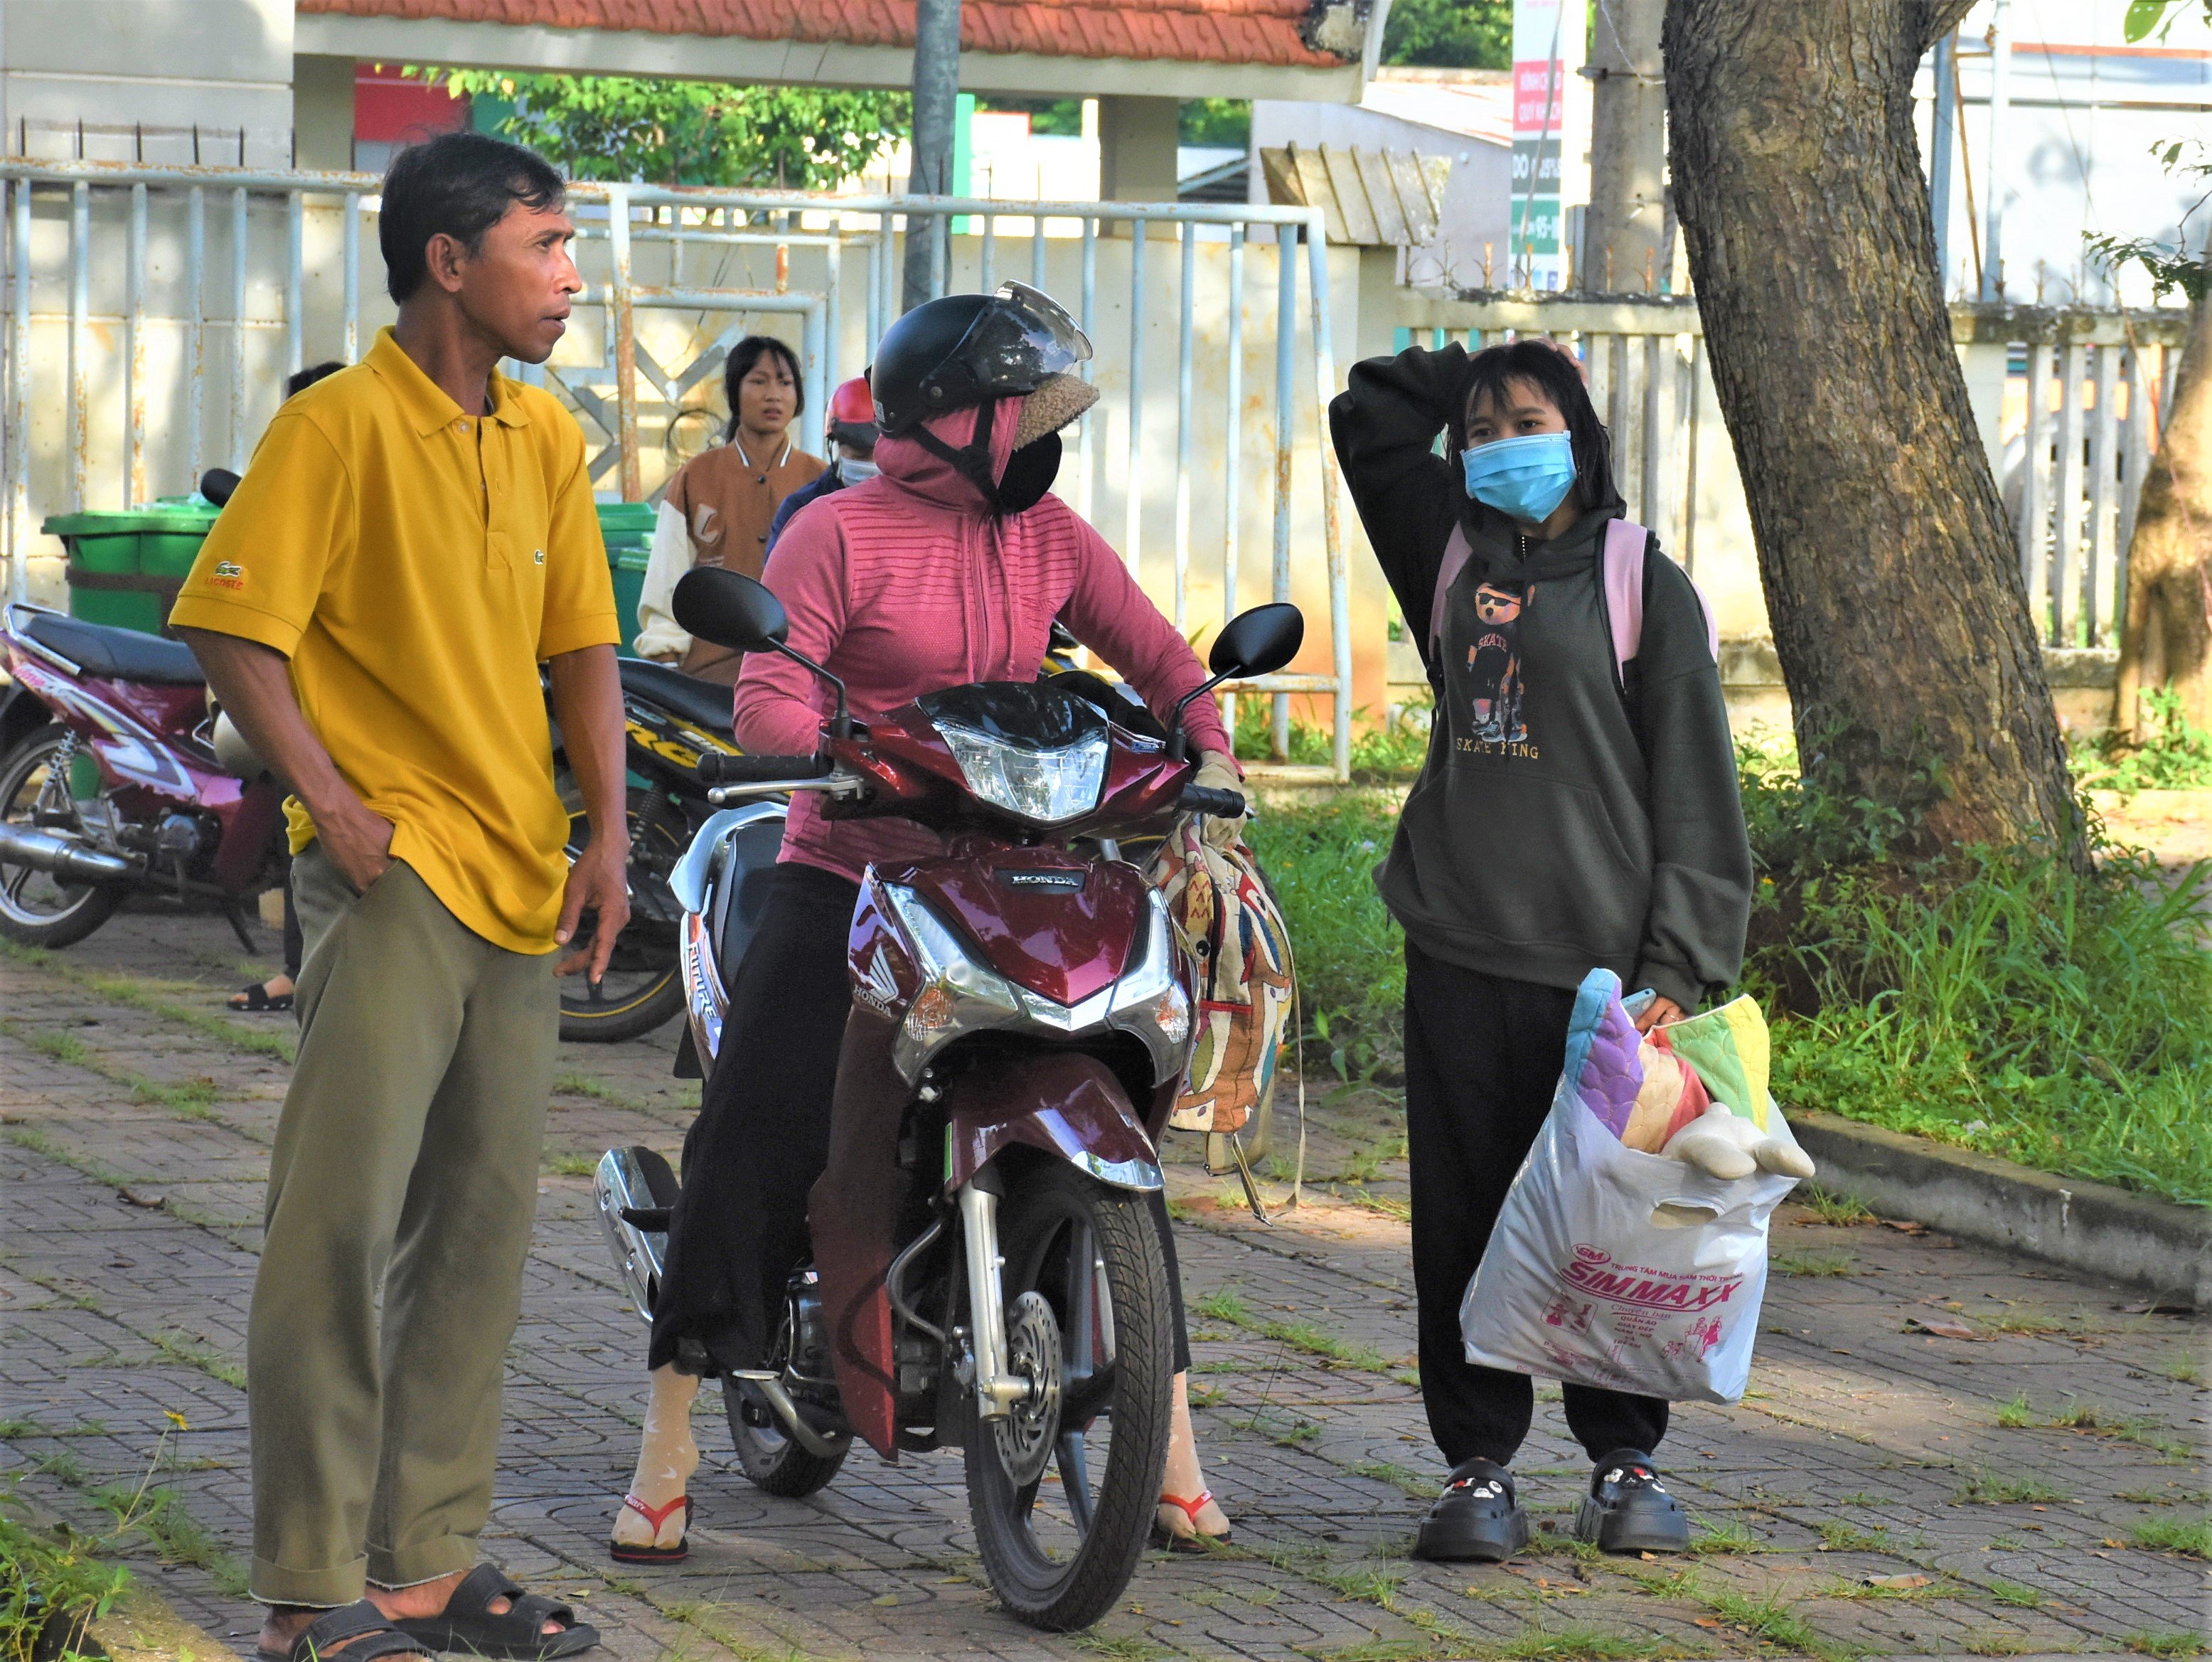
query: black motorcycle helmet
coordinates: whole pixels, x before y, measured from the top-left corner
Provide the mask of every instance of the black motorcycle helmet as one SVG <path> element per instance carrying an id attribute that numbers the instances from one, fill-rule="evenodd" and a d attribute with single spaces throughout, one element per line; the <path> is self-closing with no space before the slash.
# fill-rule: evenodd
<path id="1" fill-rule="evenodd" d="M 1032 394 L 1054 376 L 1068 374 L 1091 356 L 1091 342 L 1063 307 L 1035 288 L 1010 280 L 992 295 L 948 295 L 926 303 L 900 317 L 884 334 L 870 374 L 878 423 L 884 435 L 905 435 L 929 418 L 1002 397 Z"/>

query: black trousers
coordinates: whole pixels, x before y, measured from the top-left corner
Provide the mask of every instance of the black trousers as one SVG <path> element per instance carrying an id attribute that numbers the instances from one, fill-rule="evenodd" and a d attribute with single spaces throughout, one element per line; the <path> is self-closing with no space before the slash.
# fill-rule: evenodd
<path id="1" fill-rule="evenodd" d="M 649 1367 L 674 1362 L 684 1339 L 696 1340 L 721 1369 L 764 1367 L 781 1314 L 788 1275 L 807 1251 L 806 1210 L 809 1191 L 826 1165 L 836 1066 L 852 997 L 845 957 L 858 885 L 816 867 L 785 861 L 776 867 L 758 928 L 738 972 L 716 1063 L 703 1091 L 702 1111 L 685 1138 L 680 1196 L 672 1218 L 665 1268 L 654 1312 Z M 1148 1197 L 1166 1262 L 1175 1316 L 1176 1369 L 1190 1365 L 1179 1268 L 1163 1195 Z"/>
<path id="2" fill-rule="evenodd" d="M 1527 1376 L 1466 1362 L 1458 1312 L 1510 1187 L 1548 1111 L 1562 1062 L 1576 992 L 1483 974 L 1437 960 L 1407 942 L 1406 1062 L 1413 1259 L 1418 1304 L 1419 1364 L 1424 1402 L 1434 1439 L 1451 1466 L 1479 1456 L 1508 1464 L 1528 1434 L 1534 1409 L 1534 1382 Z M 1567 1425 L 1593 1461 L 1624 1447 L 1653 1452 L 1668 1425 L 1668 1404 L 1658 1399 L 1568 1383 L 1563 1393 Z"/>

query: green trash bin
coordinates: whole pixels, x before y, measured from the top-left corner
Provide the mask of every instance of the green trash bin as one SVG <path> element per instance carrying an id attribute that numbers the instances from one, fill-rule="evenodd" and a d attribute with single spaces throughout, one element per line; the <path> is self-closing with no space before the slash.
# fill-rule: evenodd
<path id="1" fill-rule="evenodd" d="M 624 655 L 633 655 L 638 624 L 637 609 L 646 575 L 658 509 L 652 502 L 599 502 L 597 509 L 609 562 L 622 636 L 620 650 Z"/>
<path id="2" fill-rule="evenodd" d="M 198 496 L 164 499 L 137 509 L 71 514 L 48 517 L 41 529 L 62 539 L 67 551 L 70 614 L 85 621 L 158 634 L 218 510 Z"/>

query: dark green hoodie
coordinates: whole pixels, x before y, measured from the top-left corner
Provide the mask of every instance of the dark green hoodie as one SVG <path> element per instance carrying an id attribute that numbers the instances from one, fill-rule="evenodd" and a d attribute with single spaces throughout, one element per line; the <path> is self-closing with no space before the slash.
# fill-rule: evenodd
<path id="1" fill-rule="evenodd" d="M 1613 970 L 1630 990 L 1649 986 L 1689 1010 L 1741 972 L 1752 871 L 1728 721 L 1701 602 L 1686 575 L 1652 543 L 1646 551 L 1642 641 L 1622 692 L 1600 577 L 1606 525 L 1624 512 L 1618 500 L 1589 512 L 1551 541 L 1529 539 L 1510 518 L 1468 502 L 1458 459 L 1433 453 L 1468 384 L 1468 354 L 1457 345 L 1362 362 L 1330 408 L 1331 431 L 1355 504 L 1438 695 L 1428 760 L 1407 802 L 1377 886 L 1409 938 L 1433 958 L 1500 977 L 1571 989 L 1595 966 Z M 1430 641 L 1432 596 L 1454 524 L 1465 524 L 1473 554 L 1446 597 L 1438 649 Z"/>

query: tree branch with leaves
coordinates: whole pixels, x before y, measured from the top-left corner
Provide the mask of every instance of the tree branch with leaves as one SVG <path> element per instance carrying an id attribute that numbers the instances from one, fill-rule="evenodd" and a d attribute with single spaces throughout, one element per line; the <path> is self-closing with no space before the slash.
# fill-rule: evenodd
<path id="1" fill-rule="evenodd" d="M 495 99 L 511 107 L 493 128 L 500 137 L 531 147 L 574 179 L 744 188 L 825 190 L 864 170 L 905 136 L 910 123 L 910 98 L 905 94 L 611 76 L 508 74 L 496 71 L 410 68 L 409 75 L 441 85 L 452 96 Z"/>

